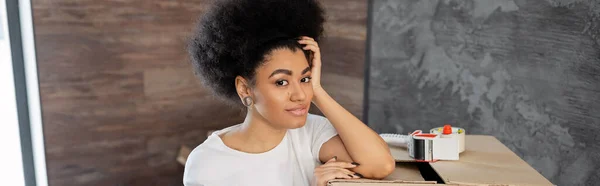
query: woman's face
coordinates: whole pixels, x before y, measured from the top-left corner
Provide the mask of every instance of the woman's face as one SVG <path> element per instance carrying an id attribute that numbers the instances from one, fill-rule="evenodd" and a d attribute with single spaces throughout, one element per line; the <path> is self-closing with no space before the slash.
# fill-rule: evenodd
<path id="1" fill-rule="evenodd" d="M 284 129 L 289 129 L 298 128 L 304 126 L 313 95 L 313 91 L 310 78 L 311 76 L 310 67 L 302 49 L 297 49 L 295 52 L 289 49 L 276 49 L 269 54 L 266 58 L 266 62 L 257 68 L 255 76 L 256 84 L 252 91 L 254 95 L 256 111 L 269 122 L 274 127 Z"/>

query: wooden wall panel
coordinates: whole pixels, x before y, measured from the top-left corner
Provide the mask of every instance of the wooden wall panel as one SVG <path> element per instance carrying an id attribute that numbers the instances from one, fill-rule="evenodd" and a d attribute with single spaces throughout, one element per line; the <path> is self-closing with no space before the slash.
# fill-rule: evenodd
<path id="1" fill-rule="evenodd" d="M 347 109 L 359 118 L 362 118 L 363 103 L 365 47 L 366 35 L 367 13 L 368 2 L 365 0 L 323 0 L 322 3 L 326 10 L 327 20 L 325 31 L 326 37 L 324 41 L 320 43 L 322 52 L 323 70 L 322 84 L 325 89 L 339 102 Z M 316 108 L 311 108 L 315 113 L 319 113 Z"/>
<path id="2" fill-rule="evenodd" d="M 32 0 L 33 10 L 47 161 L 49 184 L 53 186 L 86 185 L 181 185 L 183 169 L 175 160 L 179 145 L 196 146 L 204 140 L 207 131 L 221 128 L 241 122 L 243 118 L 242 112 L 228 107 L 213 98 L 199 83 L 192 74 L 185 49 L 185 42 L 195 22 L 209 4 L 207 0 L 146 1 L 138 0 L 74 0 Z M 367 1 L 356 1 L 329 0 L 322 2 L 328 11 L 327 38 L 321 45 L 324 55 L 324 87 L 343 105 L 360 118 L 362 111 L 363 75 Z M 320 113 L 313 108 L 312 112 Z"/>

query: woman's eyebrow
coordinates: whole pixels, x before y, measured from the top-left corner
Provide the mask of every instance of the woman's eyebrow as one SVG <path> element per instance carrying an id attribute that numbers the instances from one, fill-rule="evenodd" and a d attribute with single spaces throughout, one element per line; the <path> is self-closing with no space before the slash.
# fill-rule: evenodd
<path id="1" fill-rule="evenodd" d="M 277 74 L 281 73 L 286 74 L 291 76 L 292 75 L 292 71 L 285 69 L 278 69 L 274 71 L 273 71 L 271 75 L 270 74 L 269 78 Z"/>
<path id="2" fill-rule="evenodd" d="M 290 75 L 291 76 L 293 72 L 287 69 L 275 69 L 277 70 L 273 71 L 269 77 L 269 78 L 277 74 L 282 73 L 288 75 Z M 303 70 L 302 70 L 301 74 L 305 74 L 310 71 L 310 67 L 307 67 Z"/>
<path id="3" fill-rule="evenodd" d="M 311 70 L 310 67 L 306 67 L 302 72 L 301 74 L 305 74 Z"/>

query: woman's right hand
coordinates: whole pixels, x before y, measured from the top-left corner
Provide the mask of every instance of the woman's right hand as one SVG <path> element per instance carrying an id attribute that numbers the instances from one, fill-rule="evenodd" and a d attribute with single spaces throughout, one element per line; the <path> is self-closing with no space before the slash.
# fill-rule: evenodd
<path id="1" fill-rule="evenodd" d="M 314 178 L 315 180 L 314 185 L 319 186 L 326 186 L 328 181 L 335 179 L 354 179 L 363 177 L 361 174 L 350 171 L 349 168 L 354 168 L 358 165 L 346 162 L 338 162 L 335 156 L 324 164 L 314 169 Z"/>

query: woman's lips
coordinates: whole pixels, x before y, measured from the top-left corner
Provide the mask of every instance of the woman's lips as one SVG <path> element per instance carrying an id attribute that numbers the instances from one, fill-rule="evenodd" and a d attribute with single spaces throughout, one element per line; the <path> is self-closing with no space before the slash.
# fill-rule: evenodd
<path id="1" fill-rule="evenodd" d="M 293 115 L 296 116 L 303 116 L 307 114 L 307 109 L 305 108 L 298 108 L 294 109 L 286 110 L 287 111 Z"/>

